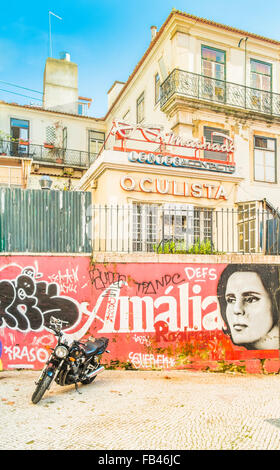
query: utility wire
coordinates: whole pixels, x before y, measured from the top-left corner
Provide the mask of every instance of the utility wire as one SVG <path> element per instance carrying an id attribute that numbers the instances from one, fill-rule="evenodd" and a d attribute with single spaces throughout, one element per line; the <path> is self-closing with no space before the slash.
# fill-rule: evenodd
<path id="1" fill-rule="evenodd" d="M 42 99 L 41 98 L 37 98 L 30 96 L 22 94 L 7 90 L 3 89 L 0 88 L 0 92 L 1 91 L 14 94 L 20 96 L 25 97 L 31 99 L 37 100 L 38 101 L 42 101 Z"/>
<path id="2" fill-rule="evenodd" d="M 4 81 L 0 80 L 0 83 L 6 84 L 12 86 L 26 90 L 35 92 L 36 93 L 43 94 L 42 92 L 32 89 L 27 88 L 17 85 Z"/>

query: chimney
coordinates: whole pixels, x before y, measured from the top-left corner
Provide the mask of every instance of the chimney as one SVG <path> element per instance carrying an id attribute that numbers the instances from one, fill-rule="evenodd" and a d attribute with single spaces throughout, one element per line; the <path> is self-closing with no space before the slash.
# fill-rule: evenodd
<path id="1" fill-rule="evenodd" d="M 108 92 L 107 91 L 108 99 L 108 109 L 109 109 L 118 96 L 122 89 L 125 84 L 124 82 L 116 81 L 115 81 Z"/>
<path id="2" fill-rule="evenodd" d="M 46 109 L 52 109 L 77 114 L 78 92 L 78 68 L 76 64 L 70 61 L 70 55 L 67 51 L 60 54 L 60 59 L 51 58 L 47 58 L 44 73 L 43 96 L 43 107 Z"/>
<path id="3" fill-rule="evenodd" d="M 151 40 L 152 40 L 156 37 L 157 31 L 157 27 L 155 26 L 151 26 Z"/>
<path id="4" fill-rule="evenodd" d="M 59 53 L 60 57 L 60 60 L 64 60 L 68 62 L 70 62 L 70 55 L 67 51 L 63 51 Z"/>

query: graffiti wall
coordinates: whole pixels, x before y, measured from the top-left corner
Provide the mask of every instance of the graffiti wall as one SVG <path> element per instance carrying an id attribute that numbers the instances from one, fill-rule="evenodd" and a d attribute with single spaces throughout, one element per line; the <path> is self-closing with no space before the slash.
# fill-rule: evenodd
<path id="1" fill-rule="evenodd" d="M 110 340 L 110 353 L 105 358 L 108 365 L 142 369 L 161 368 L 214 368 L 218 362 L 225 361 L 242 363 L 254 359 L 273 359 L 278 369 L 279 345 L 279 316 L 278 312 L 279 266 L 235 264 L 131 263 L 107 264 L 92 264 L 89 257 L 49 256 L 2 256 L 0 262 L 0 369 L 15 369 L 20 368 L 41 369 L 49 354 L 49 348 L 55 346 L 56 340 L 49 327 L 50 317 L 54 316 L 60 320 L 65 335 L 78 339 L 85 339 L 91 336 L 107 336 Z"/>

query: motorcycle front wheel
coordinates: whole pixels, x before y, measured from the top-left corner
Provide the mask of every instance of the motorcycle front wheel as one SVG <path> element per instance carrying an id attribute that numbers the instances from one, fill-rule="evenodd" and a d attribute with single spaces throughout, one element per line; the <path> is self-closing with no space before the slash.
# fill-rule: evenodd
<path id="1" fill-rule="evenodd" d="M 37 404 L 41 399 L 46 391 L 50 385 L 53 379 L 53 377 L 46 375 L 45 375 L 42 380 L 38 383 L 34 392 L 31 399 L 34 404 Z"/>

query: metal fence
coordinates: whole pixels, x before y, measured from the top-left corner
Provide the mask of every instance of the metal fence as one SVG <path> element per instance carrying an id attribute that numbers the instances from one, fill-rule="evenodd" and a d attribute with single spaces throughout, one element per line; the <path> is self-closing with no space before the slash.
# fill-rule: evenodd
<path id="1" fill-rule="evenodd" d="M 2 140 L 0 143 L 0 154 L 21 158 L 25 157 L 30 158 L 35 162 L 41 162 L 57 164 L 87 168 L 94 162 L 97 157 L 97 154 L 92 154 L 88 152 L 84 151 L 55 147 L 51 145 L 41 145 L 26 143 L 22 143 L 14 141 Z"/>
<path id="2" fill-rule="evenodd" d="M 0 188 L 0 252 L 22 252 L 63 253 L 91 253 L 91 251 L 129 253 L 149 253 L 214 254 L 234 253 L 245 254 L 280 254 L 280 219 L 277 211 L 259 209 L 257 203 L 245 203 L 239 207 L 230 209 L 219 209 L 201 208 L 186 204 L 144 204 L 136 203 L 124 205 L 92 205 L 91 192 L 44 190 L 24 190 L 17 188 Z"/>
<path id="3" fill-rule="evenodd" d="M 92 226 L 91 192 L 44 190 L 24 190 L 17 188 L 0 188 L 0 252 L 13 252 L 76 253 L 91 253 Z"/>
<path id="4" fill-rule="evenodd" d="M 270 254 L 280 254 L 280 221 L 278 213 L 265 210 L 258 209 L 253 205 L 246 205 L 239 208 L 213 210 L 184 205 L 129 204 L 120 206 L 94 206 L 92 210 L 93 214 L 93 235 L 92 246 L 94 251 L 115 252 L 138 252 L 204 254 L 217 254 L 230 253 L 251 254 L 255 253 Z"/>
<path id="5" fill-rule="evenodd" d="M 177 69 L 174 69 L 161 85 L 161 107 L 165 104 L 172 95 L 176 93 L 187 97 L 209 101 L 254 111 L 277 116 L 280 116 L 280 94 L 274 93 L 270 91 L 261 90 L 209 77 Z"/>

